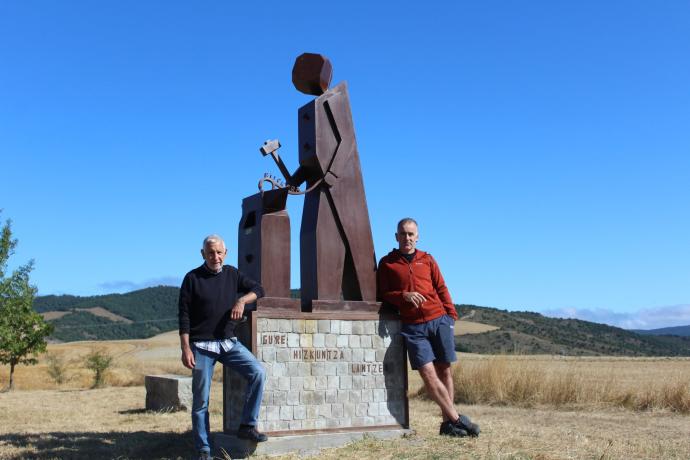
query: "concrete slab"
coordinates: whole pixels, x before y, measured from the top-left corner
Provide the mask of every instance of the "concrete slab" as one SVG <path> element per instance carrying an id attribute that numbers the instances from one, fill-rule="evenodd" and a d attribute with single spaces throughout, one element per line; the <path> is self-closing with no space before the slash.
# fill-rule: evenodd
<path id="1" fill-rule="evenodd" d="M 233 435 L 218 433 L 213 436 L 214 442 L 215 455 L 222 458 L 224 451 L 233 458 L 246 458 L 252 455 L 282 455 L 290 453 L 295 453 L 301 456 L 317 455 L 321 449 L 326 448 L 340 447 L 351 442 L 363 439 L 365 437 L 372 437 L 380 439 L 390 439 L 413 433 L 412 429 L 391 429 L 341 432 L 313 434 L 304 435 L 276 436 L 271 437 L 265 442 L 257 444 L 246 440 L 240 439 Z"/>
<path id="2" fill-rule="evenodd" d="M 169 374 L 145 376 L 146 399 L 145 406 L 147 410 L 162 411 L 191 410 L 192 402 L 192 377 Z"/>

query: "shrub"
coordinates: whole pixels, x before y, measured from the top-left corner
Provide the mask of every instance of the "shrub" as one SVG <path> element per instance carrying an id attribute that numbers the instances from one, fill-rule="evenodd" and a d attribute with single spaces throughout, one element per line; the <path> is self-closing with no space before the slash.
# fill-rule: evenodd
<path id="1" fill-rule="evenodd" d="M 105 375 L 112 363 L 113 357 L 103 350 L 93 350 L 86 358 L 85 367 L 95 373 L 94 374 L 93 388 L 101 387 L 105 382 Z"/>
<path id="2" fill-rule="evenodd" d="M 67 365 L 61 356 L 55 354 L 49 353 L 46 358 L 47 362 L 47 371 L 50 376 L 57 385 L 61 384 L 67 381 L 67 374 L 66 376 Z"/>

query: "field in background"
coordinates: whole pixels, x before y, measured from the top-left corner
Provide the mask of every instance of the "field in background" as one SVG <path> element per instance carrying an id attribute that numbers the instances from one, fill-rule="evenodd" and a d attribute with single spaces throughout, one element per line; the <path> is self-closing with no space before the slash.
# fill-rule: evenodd
<path id="1" fill-rule="evenodd" d="M 520 356 L 509 355 L 491 356 L 459 353 L 459 362 L 455 365 L 456 399 L 458 403 L 473 404 L 512 405 L 522 407 L 545 405 L 579 408 L 622 407 L 635 410 L 667 409 L 683 413 L 690 413 L 690 358 L 569 357 L 546 355 Z M 106 378 L 107 384 L 113 386 L 130 386 L 143 385 L 144 375 L 167 373 L 191 375 L 180 363 L 179 338 L 176 330 L 147 339 L 112 341 L 87 341 L 48 345 L 48 354 L 59 357 L 66 365 L 67 381 L 59 386 L 48 375 L 46 355 L 42 355 L 37 366 L 17 366 L 15 373 L 15 387 L 20 390 L 57 389 L 89 389 L 92 382 L 92 373 L 84 368 L 84 357 L 94 350 L 102 350 L 115 358 Z M 460 320 L 456 325 L 456 334 L 481 333 L 491 326 Z M 411 396 L 423 395 L 421 380 L 417 372 L 409 371 L 409 391 Z M 0 370 L 0 386 L 7 382 L 8 366 L 2 366 Z M 217 372 L 213 379 L 221 380 L 221 372 Z"/>
<path id="2" fill-rule="evenodd" d="M 68 381 L 62 385 L 57 385 L 48 377 L 46 355 L 41 356 L 36 366 L 18 366 L 15 371 L 15 384 L 17 388 L 30 390 L 64 388 L 88 388 L 92 380 L 90 372 L 85 369 L 83 364 L 86 355 L 95 350 L 103 350 L 115 358 L 107 380 L 110 385 L 120 386 L 143 385 L 144 374 L 152 374 L 169 373 L 186 375 L 191 373 L 180 364 L 179 337 L 176 330 L 145 339 L 140 339 L 109 341 L 83 341 L 54 344 L 49 344 L 47 353 L 57 356 L 67 364 Z M 468 321 L 457 321 L 456 326 L 456 336 L 483 332 L 496 329 L 495 327 Z M 0 368 L 0 388 L 6 384 L 8 377 L 8 367 L 4 366 Z M 67 312 L 48 312 L 51 314 Z M 221 377 L 219 372 L 216 378 Z"/>
<path id="3" fill-rule="evenodd" d="M 456 321 L 455 328 L 455 335 L 458 336 L 481 333 L 496 330 L 500 328 L 490 325 L 475 322 L 464 320 Z"/>
<path id="4" fill-rule="evenodd" d="M 450 439 L 438 436 L 439 411 L 433 403 L 417 396 L 422 385 L 417 372 L 409 372 L 411 426 L 417 433 L 403 439 L 384 441 L 369 439 L 341 448 L 322 451 L 318 458 L 345 460 L 364 458 L 391 459 L 441 458 L 534 459 L 545 460 L 571 458 L 620 459 L 624 458 L 685 459 L 690 451 L 690 417 L 688 407 L 690 384 L 690 358 L 648 358 L 533 356 L 492 356 L 461 353 L 455 368 L 456 400 L 459 408 L 481 424 L 483 434 L 477 439 Z M 15 374 L 16 392 L 0 394 L 0 458 L 71 458 L 75 459 L 100 458 L 188 458 L 192 453 L 189 412 L 161 413 L 144 411 L 143 375 L 159 373 L 191 374 L 180 364 L 178 334 L 174 331 L 144 340 L 77 342 L 49 345 L 48 352 L 68 363 L 68 382 L 56 385 L 48 375 L 45 354 L 37 366 L 18 366 Z M 92 375 L 83 366 L 84 356 L 95 350 L 103 350 L 115 358 L 107 382 L 108 388 L 91 390 Z M 217 431 L 222 425 L 221 385 L 213 385 L 211 408 L 211 424 Z M 486 325 L 463 321 L 456 326 L 457 335 L 486 331 Z M 0 386 L 7 382 L 7 365 L 0 369 Z"/>
<path id="5" fill-rule="evenodd" d="M 15 387 L 20 390 L 55 389 L 80 389 L 89 388 L 92 382 L 92 373 L 83 367 L 85 358 L 93 350 L 101 350 L 115 358 L 106 378 L 107 385 L 122 386 L 143 385 L 145 375 L 167 373 L 191 375 L 191 371 L 184 368 L 180 361 L 179 335 L 177 331 L 172 331 L 147 339 L 142 339 L 107 341 L 84 341 L 55 344 L 49 344 L 46 354 L 41 355 L 38 364 L 34 366 L 18 366 L 15 370 Z M 61 385 L 55 384 L 49 376 L 47 367 L 47 353 L 59 357 L 66 364 L 67 382 Z M 0 369 L 0 386 L 4 386 L 8 379 L 8 367 L 3 365 Z"/>
<path id="6" fill-rule="evenodd" d="M 610 407 L 619 407 L 637 411 L 654 410 L 668 410 L 686 414 L 690 413 L 690 358 L 650 358 L 533 356 L 495 356 L 459 354 L 459 363 L 454 366 L 455 400 L 461 404 L 487 404 L 504 406 L 529 407 L 549 406 L 567 409 L 593 410 Z M 413 395 L 426 396 L 423 390 L 413 391 L 423 385 L 417 373 L 410 373 L 410 390 Z"/>

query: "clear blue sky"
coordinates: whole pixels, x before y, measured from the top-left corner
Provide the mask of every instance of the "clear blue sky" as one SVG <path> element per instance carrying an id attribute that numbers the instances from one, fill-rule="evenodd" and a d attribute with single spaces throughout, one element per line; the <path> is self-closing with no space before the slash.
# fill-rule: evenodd
<path id="1" fill-rule="evenodd" d="M 19 242 L 13 265 L 36 259 L 32 279 L 41 293 L 87 295 L 126 291 L 149 285 L 178 283 L 185 272 L 202 262 L 198 250 L 206 233 L 225 235 L 230 251 L 228 262 L 235 264 L 241 198 L 255 193 L 263 172 L 280 173 L 257 149 L 265 139 L 280 138 L 282 155 L 291 170 L 296 167 L 296 111 L 311 98 L 293 89 L 290 74 L 295 57 L 305 51 L 323 53 L 333 61 L 335 82 L 347 79 L 378 258 L 394 247 L 395 222 L 408 214 L 420 221 L 420 247 L 436 256 L 456 302 L 576 316 L 635 328 L 690 324 L 690 4 L 686 1 L 497 1 L 395 2 L 67 1 L 0 1 L 0 205 Z M 299 286 L 298 247 L 301 202 L 291 197 L 293 287 Z"/>

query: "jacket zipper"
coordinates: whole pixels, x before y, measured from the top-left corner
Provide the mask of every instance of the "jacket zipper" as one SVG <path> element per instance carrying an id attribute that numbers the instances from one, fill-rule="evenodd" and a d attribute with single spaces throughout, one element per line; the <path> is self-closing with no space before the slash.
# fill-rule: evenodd
<path id="1" fill-rule="evenodd" d="M 410 284 L 413 292 L 416 290 L 416 286 L 414 282 L 413 272 L 412 267 L 412 262 L 416 257 L 415 255 L 411 261 L 407 261 L 407 259 L 403 257 L 403 260 L 408 263 L 409 275 Z M 420 306 L 420 307 L 416 309 L 419 311 L 419 314 L 426 323 L 426 319 L 423 311 L 423 307 Z"/>

